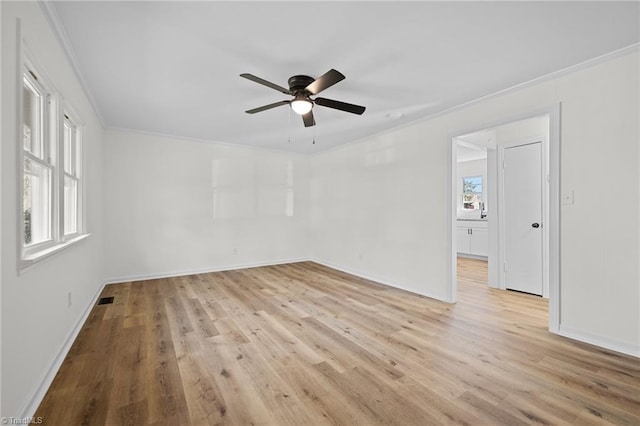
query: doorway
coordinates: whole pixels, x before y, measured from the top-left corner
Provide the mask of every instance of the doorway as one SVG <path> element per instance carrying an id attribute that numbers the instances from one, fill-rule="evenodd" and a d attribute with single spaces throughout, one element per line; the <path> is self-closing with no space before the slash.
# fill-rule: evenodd
<path id="1" fill-rule="evenodd" d="M 465 187 L 458 170 L 466 168 L 458 162 L 458 154 L 468 148 L 465 144 L 476 144 L 475 148 L 486 151 L 487 176 L 483 181 L 481 212 L 486 222 L 487 253 L 484 259 L 487 263 L 487 286 L 502 290 L 516 290 L 539 295 L 549 299 L 549 330 L 556 333 L 559 326 L 559 151 L 560 135 L 559 128 L 560 104 L 544 110 L 488 125 L 470 132 L 461 132 L 451 138 L 450 216 L 451 220 L 450 237 L 451 243 L 449 293 L 451 302 L 457 301 L 457 271 L 459 248 L 462 236 L 458 226 L 461 220 L 470 220 L 469 213 L 463 203 L 479 200 L 461 192 L 459 187 Z M 538 163 L 533 162 L 528 167 L 528 178 L 518 176 L 517 170 L 524 171 L 523 165 L 518 165 L 510 172 L 505 173 L 503 167 L 506 161 L 526 161 L 532 157 L 539 159 Z M 524 241 L 530 243 L 527 250 L 517 251 L 525 246 Z"/>

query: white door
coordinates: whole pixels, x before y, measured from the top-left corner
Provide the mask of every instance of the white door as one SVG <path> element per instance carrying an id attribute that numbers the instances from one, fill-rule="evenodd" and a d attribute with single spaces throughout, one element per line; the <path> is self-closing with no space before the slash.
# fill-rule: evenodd
<path id="1" fill-rule="evenodd" d="M 542 257 L 543 253 L 542 210 L 542 146 L 540 142 L 514 146 L 504 148 L 504 172 L 503 176 L 504 220 L 505 288 L 540 295 L 543 291 L 543 272 Z"/>

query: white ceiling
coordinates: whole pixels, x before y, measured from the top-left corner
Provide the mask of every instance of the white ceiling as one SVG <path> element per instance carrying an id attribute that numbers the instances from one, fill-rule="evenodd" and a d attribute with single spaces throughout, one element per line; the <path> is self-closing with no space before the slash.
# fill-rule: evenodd
<path id="1" fill-rule="evenodd" d="M 200 139 L 311 153 L 372 135 L 639 42 L 639 2 L 330 2 L 122 2 L 55 2 L 54 6 L 76 64 L 106 126 L 139 130 Z M 367 106 L 366 112 L 361 116 L 315 106 L 317 126 L 305 129 L 300 119 L 285 106 L 249 116 L 243 111 L 289 97 L 238 76 L 248 72 L 285 87 L 288 77 L 299 73 L 318 77 L 333 67 L 343 73 L 347 78 L 319 96 Z"/>

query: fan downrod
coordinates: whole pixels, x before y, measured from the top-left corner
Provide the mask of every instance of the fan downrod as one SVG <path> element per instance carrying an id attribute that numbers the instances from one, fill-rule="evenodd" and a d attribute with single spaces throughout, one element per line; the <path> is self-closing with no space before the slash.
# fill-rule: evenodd
<path id="1" fill-rule="evenodd" d="M 288 83 L 290 91 L 294 93 L 301 92 L 305 91 L 305 88 L 310 84 L 316 80 L 310 76 L 302 75 L 296 75 L 288 78 Z"/>

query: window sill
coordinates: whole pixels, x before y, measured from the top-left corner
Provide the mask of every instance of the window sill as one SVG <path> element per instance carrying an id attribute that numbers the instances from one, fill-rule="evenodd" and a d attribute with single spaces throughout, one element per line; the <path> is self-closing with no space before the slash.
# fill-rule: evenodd
<path id="1" fill-rule="evenodd" d="M 70 247 L 88 238 L 91 234 L 88 233 L 79 235 L 71 239 L 28 255 L 24 256 L 19 263 L 19 272 L 22 272 L 31 267 L 37 263 L 58 253 L 69 247 Z"/>

